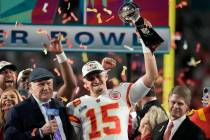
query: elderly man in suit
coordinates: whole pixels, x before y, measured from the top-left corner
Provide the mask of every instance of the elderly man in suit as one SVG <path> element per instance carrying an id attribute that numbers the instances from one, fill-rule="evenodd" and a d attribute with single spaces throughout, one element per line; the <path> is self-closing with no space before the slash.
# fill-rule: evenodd
<path id="1" fill-rule="evenodd" d="M 169 106 L 170 120 L 157 125 L 153 131 L 152 138 L 152 140 L 205 140 L 205 136 L 202 130 L 192 122 L 190 120 L 186 115 L 187 112 L 189 108 L 191 100 L 191 91 L 185 86 L 175 86 L 171 91 L 169 94 L 169 98 L 168 100 Z"/>
<path id="2" fill-rule="evenodd" d="M 70 123 L 68 123 L 68 116 L 66 115 L 66 111 L 64 106 L 54 99 L 52 98 L 53 94 L 53 79 L 54 77 L 52 73 L 47 70 L 43 68 L 35 68 L 31 73 L 29 77 L 29 83 L 30 81 L 29 90 L 31 96 L 27 99 L 18 105 L 11 109 L 10 113 L 8 114 L 4 132 L 5 140 L 77 140 L 77 138 L 74 130 Z"/>

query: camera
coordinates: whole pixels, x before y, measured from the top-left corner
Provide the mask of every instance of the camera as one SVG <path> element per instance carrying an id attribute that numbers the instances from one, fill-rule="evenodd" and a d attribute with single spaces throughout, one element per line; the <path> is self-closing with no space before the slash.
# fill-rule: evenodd
<path id="1" fill-rule="evenodd" d="M 208 101 L 205 100 L 208 99 L 210 96 L 210 87 L 204 87 L 203 92 L 202 102 L 204 107 L 208 105 Z"/>
<path id="2" fill-rule="evenodd" d="M 210 91 L 210 87 L 204 87 L 203 92 L 204 94 L 208 94 Z"/>

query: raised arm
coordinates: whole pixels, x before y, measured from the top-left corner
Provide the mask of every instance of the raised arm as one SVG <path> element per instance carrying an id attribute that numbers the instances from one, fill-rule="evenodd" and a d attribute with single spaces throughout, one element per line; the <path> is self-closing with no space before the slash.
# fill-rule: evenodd
<path id="1" fill-rule="evenodd" d="M 72 94 L 75 89 L 77 86 L 77 80 L 72 68 L 70 64 L 68 63 L 67 58 L 64 52 L 59 40 L 55 40 L 50 44 L 52 45 L 45 45 L 49 52 L 51 52 L 55 54 L 59 63 L 61 73 L 63 80 L 63 84 L 59 89 L 57 95 L 57 97 L 64 97 L 68 99 L 69 100 L 71 100 Z"/>
<path id="2" fill-rule="evenodd" d="M 131 86 L 130 93 L 130 98 L 131 102 L 136 102 L 140 99 L 144 97 L 148 92 L 150 89 L 150 88 L 154 83 L 158 76 L 158 72 L 157 67 L 156 60 L 154 55 L 148 47 L 146 47 L 142 39 L 140 37 L 140 43 L 141 41 L 144 56 L 145 68 L 145 74 L 141 77 Z M 151 26 L 151 24 L 146 19 L 145 23 L 147 26 Z M 149 47 L 156 48 L 156 46 L 155 46 L 151 46 Z M 141 36 L 137 33 L 137 34 L 139 37 Z"/>

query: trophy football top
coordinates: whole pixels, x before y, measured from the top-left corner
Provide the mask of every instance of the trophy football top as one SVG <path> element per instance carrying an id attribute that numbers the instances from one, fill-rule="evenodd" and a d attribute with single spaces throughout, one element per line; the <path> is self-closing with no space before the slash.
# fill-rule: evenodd
<path id="1" fill-rule="evenodd" d="M 118 12 L 118 14 L 121 20 L 126 23 L 131 23 L 133 21 L 137 21 L 140 16 L 139 8 L 136 4 L 132 2 L 128 2 L 128 3 L 123 4 L 120 8 Z"/>

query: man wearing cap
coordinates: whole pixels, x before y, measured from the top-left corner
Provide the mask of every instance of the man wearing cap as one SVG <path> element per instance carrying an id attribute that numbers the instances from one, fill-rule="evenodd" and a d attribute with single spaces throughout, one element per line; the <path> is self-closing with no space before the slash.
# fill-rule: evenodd
<path id="1" fill-rule="evenodd" d="M 128 140 L 128 135 L 127 131 L 128 127 L 128 121 L 130 109 L 131 105 L 132 105 L 140 99 L 144 97 L 150 89 L 158 75 L 155 57 L 149 48 L 146 47 L 142 41 L 145 62 L 145 66 L 146 74 L 141 77 L 134 83 L 122 83 L 118 86 L 112 89 L 107 89 L 106 83 L 108 79 L 108 75 L 106 70 L 102 66 L 99 62 L 95 61 L 91 61 L 85 64 L 82 69 L 83 79 L 84 83 L 84 87 L 90 92 L 90 96 L 86 95 L 76 99 L 67 105 L 67 110 L 69 115 L 69 119 L 74 127 L 77 134 L 82 138 L 80 139 L 88 140 L 92 139 L 97 140 Z"/>
<path id="2" fill-rule="evenodd" d="M 5 61 L 0 61 L 0 90 L 2 91 L 6 89 L 7 88 L 16 88 L 16 73 L 17 67 L 13 64 L 9 62 Z"/>
<path id="3" fill-rule="evenodd" d="M 25 69 L 19 72 L 17 79 L 17 86 L 18 90 L 22 97 L 26 98 L 24 99 L 28 98 L 29 94 L 28 96 L 29 85 L 29 81 L 28 80 L 29 76 L 33 69 L 29 68 Z"/>
<path id="4" fill-rule="evenodd" d="M 34 140 L 32 139 L 41 140 L 77 140 L 76 134 L 72 126 L 68 121 L 68 117 L 66 113 L 65 107 L 56 100 L 52 98 L 53 94 L 53 79 L 54 77 L 52 73 L 47 70 L 43 68 L 35 68 L 31 73 L 29 77 L 29 92 L 31 95 L 30 97 L 18 105 L 11 109 L 8 115 L 8 119 L 7 119 L 4 132 L 5 140 Z"/>

